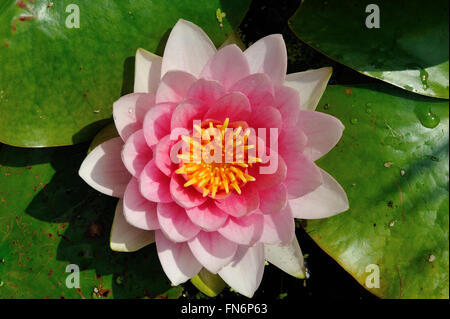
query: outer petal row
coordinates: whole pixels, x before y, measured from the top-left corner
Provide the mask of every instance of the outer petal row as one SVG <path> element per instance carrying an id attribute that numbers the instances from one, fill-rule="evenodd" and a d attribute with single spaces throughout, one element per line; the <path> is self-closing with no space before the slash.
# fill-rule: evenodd
<path id="1" fill-rule="evenodd" d="M 208 60 L 213 56 L 216 51 L 215 46 L 203 30 L 194 24 L 185 20 L 179 19 L 170 34 L 166 44 L 163 56 L 161 75 L 164 76 L 167 71 L 174 70 L 178 70 L 187 72 L 197 77 L 200 73 Z"/>
<path id="2" fill-rule="evenodd" d="M 155 240 L 155 236 L 154 231 L 149 231 L 136 228 L 130 225 L 125 219 L 123 212 L 123 201 L 124 200 L 120 199 L 117 205 L 110 238 L 110 246 L 112 250 L 117 251 L 127 252 L 136 251 L 154 242 Z"/>
<path id="3" fill-rule="evenodd" d="M 125 189 L 131 177 L 130 173 L 128 172 L 123 163 L 120 155 L 124 144 L 120 137 L 116 137 L 105 142 L 99 145 L 93 150 L 88 155 L 84 160 L 79 170 L 79 176 L 92 187 L 103 194 L 116 197 L 123 197 Z"/>
<path id="4" fill-rule="evenodd" d="M 294 217 L 305 219 L 316 219 L 330 217 L 342 212 L 346 211 L 349 207 L 348 199 L 346 193 L 336 180 L 324 170 L 320 170 L 323 177 L 323 181 L 322 185 L 312 192 L 302 197 L 289 200 L 290 205 L 291 205 Z"/>

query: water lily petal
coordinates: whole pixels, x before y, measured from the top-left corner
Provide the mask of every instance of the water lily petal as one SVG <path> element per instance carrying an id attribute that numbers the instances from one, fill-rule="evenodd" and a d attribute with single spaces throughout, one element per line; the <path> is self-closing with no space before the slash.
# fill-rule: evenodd
<path id="1" fill-rule="evenodd" d="M 209 80 L 217 80 L 227 89 L 244 77 L 250 74 L 248 63 L 240 48 L 233 44 L 234 45 L 228 45 L 217 51 L 213 57 L 206 64 L 199 77 Z"/>
<path id="2" fill-rule="evenodd" d="M 304 152 L 313 162 L 327 153 L 337 144 L 341 137 L 344 129 L 344 127 L 340 120 L 330 115 L 319 112 L 311 111 L 301 111 L 299 116 L 298 127 L 307 135 L 307 144 Z"/>
<path id="3" fill-rule="evenodd" d="M 278 143 L 278 151 L 286 163 L 296 160 L 299 154 L 301 154 L 305 151 L 308 141 L 307 136 L 299 126 L 291 126 L 293 127 L 284 128 L 279 136 Z"/>
<path id="4" fill-rule="evenodd" d="M 265 190 L 259 191 L 260 199 L 260 203 L 259 210 L 264 214 L 275 214 L 279 212 L 285 208 L 287 204 L 287 187 L 282 183 L 275 186 Z"/>
<path id="5" fill-rule="evenodd" d="M 225 223 L 228 218 L 228 214 L 220 209 L 215 205 L 213 200 L 208 200 L 208 201 L 199 206 L 194 207 L 186 210 L 186 212 L 191 221 L 203 229 L 207 231 L 214 231 L 221 227 Z"/>
<path id="6" fill-rule="evenodd" d="M 155 235 L 154 231 L 148 230 L 144 230 L 136 228 L 130 225 L 125 219 L 123 212 L 123 201 L 124 200 L 120 199 L 117 205 L 113 222 L 110 239 L 110 246 L 113 251 L 127 252 L 131 252 L 136 251 L 154 242 L 155 240 Z"/>
<path id="7" fill-rule="evenodd" d="M 256 213 L 249 214 L 251 215 L 238 218 L 230 217 L 224 225 L 220 228 L 218 230 L 219 233 L 226 238 L 238 244 L 245 245 L 254 245 L 260 238 L 262 234 L 263 229 L 263 225 L 264 219 L 262 214 Z"/>
<path id="8" fill-rule="evenodd" d="M 280 213 L 262 215 L 264 216 L 264 226 L 260 241 L 266 244 L 286 245 L 292 241 L 292 239 L 295 235 L 295 224 L 293 215 L 290 207 L 288 203 L 285 209 L 279 212 Z"/>
<path id="9" fill-rule="evenodd" d="M 282 116 L 283 122 L 283 127 L 285 128 L 289 127 L 296 126 L 300 110 L 299 106 L 300 104 L 300 96 L 297 90 L 286 86 L 275 86 L 274 91 L 275 96 L 274 101 L 274 107 L 278 108 Z"/>
<path id="10" fill-rule="evenodd" d="M 271 82 L 270 78 L 266 74 L 260 73 L 255 73 L 257 74 L 252 74 L 240 80 L 231 87 L 229 91 L 238 91 L 244 93 L 248 97 L 253 111 L 258 110 L 258 107 L 268 106 L 272 106 L 274 103 L 274 89 Z"/>
<path id="11" fill-rule="evenodd" d="M 213 105 L 215 101 L 216 101 L 220 98 L 226 94 L 226 89 L 217 81 L 213 81 L 204 79 L 200 79 L 194 83 L 186 94 L 186 98 L 189 99 L 189 98 L 198 100 L 202 101 L 209 107 Z"/>
<path id="12" fill-rule="evenodd" d="M 287 168 L 288 173 L 284 183 L 287 187 L 289 199 L 297 198 L 305 195 L 313 191 L 319 187 L 323 182 L 321 173 L 319 168 L 306 156 L 300 153 L 295 159 L 290 160 L 286 162 Z"/>
<path id="13" fill-rule="evenodd" d="M 158 219 L 161 229 L 164 233 L 166 237 L 175 242 L 183 242 L 187 241 L 197 235 L 201 228 L 192 223 L 188 217 L 184 208 L 175 203 L 158 203 L 157 207 L 157 211 Z"/>
<path id="14" fill-rule="evenodd" d="M 202 196 L 202 194 L 193 187 L 185 187 L 184 184 L 186 181 L 182 176 L 174 172 L 171 178 L 170 185 L 170 190 L 172 197 L 177 204 L 185 208 L 190 208 L 198 206 L 203 204 L 208 198 Z"/>
<path id="15" fill-rule="evenodd" d="M 166 44 L 163 56 L 161 75 L 164 76 L 165 73 L 171 70 L 179 70 L 187 72 L 197 77 L 200 73 L 207 62 L 214 54 L 216 51 L 215 46 L 203 30 L 196 25 L 180 18 L 173 28 L 170 34 Z"/>
<path id="16" fill-rule="evenodd" d="M 144 168 L 141 174 L 139 179 L 140 185 L 140 191 L 143 196 L 147 199 L 154 202 L 168 203 L 173 201 L 170 192 L 170 178 L 163 174 L 157 167 L 154 160 L 151 160 Z"/>
<path id="17" fill-rule="evenodd" d="M 235 191 L 231 191 L 227 197 L 223 199 L 219 199 L 215 200 L 215 204 L 222 210 L 231 215 L 237 217 L 241 217 L 246 215 L 254 211 L 259 207 L 259 203 L 260 199 L 257 189 L 250 184 L 248 184 L 253 182 L 248 182 L 241 190 L 242 194 L 237 194 Z"/>
<path id="18" fill-rule="evenodd" d="M 272 34 L 260 39 L 244 51 L 244 54 L 247 59 L 250 69 L 250 73 L 265 73 L 270 76 L 273 84 L 282 85 L 285 80 L 287 68 L 287 55 L 285 43 L 281 34 Z"/>
<path id="19" fill-rule="evenodd" d="M 131 134 L 142 128 L 142 124 L 147 111 L 151 109 L 155 104 L 155 99 L 154 94 L 148 93 L 134 93 L 123 96 L 113 104 L 113 117 L 118 133 L 125 142 Z"/>
<path id="20" fill-rule="evenodd" d="M 98 191 L 109 196 L 119 197 L 123 197 L 125 189 L 131 177 L 130 173 L 128 172 L 123 163 L 120 154 L 124 143 L 120 137 L 116 137 L 105 142 L 99 145 L 90 152 L 84 160 L 79 170 L 79 175 L 85 182 Z"/>
<path id="21" fill-rule="evenodd" d="M 134 92 L 137 93 L 141 92 L 144 93 L 155 93 L 158 86 L 161 77 L 161 73 L 162 57 L 161 57 L 143 49 L 139 48 L 136 53 L 135 62 Z"/>
<path id="22" fill-rule="evenodd" d="M 264 261 L 265 257 L 263 244 L 258 244 L 252 247 L 244 246 L 239 246 L 233 261 L 228 265 L 221 269 L 218 273 L 223 280 L 236 291 L 241 294 L 251 298 L 261 282 L 264 270 Z"/>
<path id="23" fill-rule="evenodd" d="M 188 241 L 188 245 L 196 259 L 209 271 L 215 274 L 223 267 L 230 263 L 236 252 L 238 245 L 225 238 L 217 232 L 210 232 L 200 231 L 197 236 Z"/>
<path id="24" fill-rule="evenodd" d="M 280 134 L 283 125 L 282 116 L 279 110 L 275 107 L 265 106 L 266 107 L 261 107 L 256 110 L 252 113 L 250 118 L 248 122 L 249 126 L 253 128 L 258 132 L 258 129 L 266 128 L 266 134 L 269 138 L 266 137 L 266 140 L 269 141 L 271 129 L 276 129 L 278 134 Z"/>
<path id="25" fill-rule="evenodd" d="M 191 99 L 182 102 L 178 104 L 173 113 L 170 125 L 171 130 L 178 128 L 183 128 L 189 130 L 193 130 L 193 120 L 201 120 L 204 114 L 207 112 L 208 108 L 206 104 L 199 100 L 195 100 Z"/>
<path id="26" fill-rule="evenodd" d="M 144 137 L 143 130 L 139 130 L 132 134 L 127 140 L 125 144 L 121 153 L 123 163 L 130 173 L 135 177 L 139 176 L 146 164 L 152 159 L 153 155 L 152 150 L 148 146 Z"/>
<path id="27" fill-rule="evenodd" d="M 295 199 L 289 200 L 290 205 L 291 205 L 294 217 L 305 219 L 314 219 L 330 217 L 345 211 L 348 210 L 349 206 L 347 195 L 343 189 L 333 177 L 323 170 L 320 171 L 323 177 L 323 181 L 322 185 L 312 192 L 304 196 Z"/>
<path id="28" fill-rule="evenodd" d="M 332 67 L 325 67 L 319 69 L 304 71 L 305 72 L 292 73 L 287 75 L 285 85 L 290 87 L 298 91 L 300 95 L 300 110 L 315 110 L 320 99 L 332 74 Z"/>
<path id="29" fill-rule="evenodd" d="M 155 145 L 165 136 L 170 134 L 170 125 L 172 114 L 177 104 L 173 103 L 163 103 L 155 106 L 149 110 L 145 117 L 143 122 L 143 126 L 144 136 L 148 145 L 151 147 Z"/>
<path id="30" fill-rule="evenodd" d="M 268 189 L 277 185 L 283 182 L 286 178 L 287 171 L 287 167 L 285 162 L 283 158 L 276 152 L 274 150 L 270 150 L 270 154 L 266 155 L 268 159 L 266 163 L 258 165 L 254 165 L 248 169 L 250 175 L 255 177 L 256 181 L 254 182 L 256 187 L 260 190 Z M 269 168 L 273 166 L 273 169 Z M 274 172 L 271 171 L 274 170 Z"/>
<path id="31" fill-rule="evenodd" d="M 215 102 L 212 107 L 210 107 L 204 116 L 204 119 L 211 119 L 221 121 L 223 122 L 228 117 L 230 122 L 237 121 L 244 121 L 248 119 L 251 113 L 251 109 L 249 101 L 247 97 L 243 93 L 237 92 L 233 92 L 224 96 Z"/>
<path id="32" fill-rule="evenodd" d="M 265 245 L 265 254 L 267 261 L 287 273 L 297 278 L 304 279 L 306 272 L 303 255 L 300 246 L 296 237 L 294 237 L 290 244 L 281 246 L 279 245 Z"/>
<path id="33" fill-rule="evenodd" d="M 168 102 L 175 103 L 182 101 L 190 88 L 194 84 L 196 80 L 194 76 L 189 73 L 181 71 L 169 71 L 162 78 L 157 90 L 156 95 L 155 102 L 156 104 Z"/>
<path id="34" fill-rule="evenodd" d="M 173 285 L 178 285 L 185 282 L 196 275 L 202 268 L 202 266 L 196 259 L 191 252 L 187 244 L 185 243 L 175 243 L 165 237 L 165 235 L 160 231 L 155 231 L 156 244 L 158 256 L 164 271 Z"/>
<path id="35" fill-rule="evenodd" d="M 136 178 L 132 178 L 129 183 L 125 191 L 123 201 L 123 210 L 124 216 L 127 222 L 131 225 L 138 228 L 146 230 L 152 230 L 159 229 L 159 223 L 157 217 L 156 207 L 156 203 L 149 201 L 143 197 L 140 193 L 139 188 L 139 183 Z"/>
<path id="36" fill-rule="evenodd" d="M 155 164 L 166 176 L 171 176 L 172 172 L 176 169 L 176 165 L 173 162 L 171 158 L 171 153 L 172 147 L 176 141 L 170 139 L 170 135 L 167 135 L 161 139 L 156 146 L 154 150 L 155 152 L 154 156 Z"/>

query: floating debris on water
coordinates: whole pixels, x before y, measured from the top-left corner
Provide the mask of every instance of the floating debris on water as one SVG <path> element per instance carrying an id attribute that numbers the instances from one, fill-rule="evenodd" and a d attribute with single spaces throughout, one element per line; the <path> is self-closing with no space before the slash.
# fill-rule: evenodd
<path id="1" fill-rule="evenodd" d="M 221 11 L 221 10 L 219 7 L 216 11 L 216 17 L 219 23 L 220 27 L 223 27 L 223 20 L 226 16 L 226 13 Z"/>
<path id="2" fill-rule="evenodd" d="M 358 118 L 351 118 L 350 123 L 354 125 L 358 123 Z"/>

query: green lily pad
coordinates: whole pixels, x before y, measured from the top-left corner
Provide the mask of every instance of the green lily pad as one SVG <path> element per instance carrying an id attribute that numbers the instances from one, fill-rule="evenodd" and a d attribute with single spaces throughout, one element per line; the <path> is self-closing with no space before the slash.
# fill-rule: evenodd
<path id="1" fill-rule="evenodd" d="M 346 127 L 342 138 L 336 147 L 322 159 L 318 160 L 318 165 L 334 176 L 347 192 L 351 210 L 327 219 L 303 221 L 306 230 L 313 240 L 342 266 L 362 285 L 377 296 L 388 298 L 449 298 L 449 105 L 448 101 L 424 97 L 394 88 L 361 86 L 357 87 L 328 86 L 316 110 L 331 114 L 339 118 Z M 373 277 L 379 270 L 379 288 Z"/>
<path id="2" fill-rule="evenodd" d="M 449 8 L 448 1 L 444 0 L 423 2 L 418 0 L 400 1 L 381 0 L 376 2 L 379 9 L 379 28 L 367 28 L 366 19 L 373 23 L 371 14 L 377 13 L 370 8 L 367 13 L 366 8 L 370 2 L 364 2 L 356 0 L 343 1 L 335 0 L 305 0 L 289 22 L 292 29 L 303 41 L 331 58 L 352 68 L 364 74 L 384 81 L 412 92 L 424 95 L 449 99 Z"/>
<path id="3" fill-rule="evenodd" d="M 109 247 L 109 236 L 117 199 L 102 195 L 87 185 L 76 174 L 89 145 L 81 144 L 69 147 L 41 149 L 23 149 L 3 145 L 0 149 L 0 284 L 0 298 L 179 298 L 183 290 L 181 286 L 173 288 L 162 270 L 154 244 L 133 253 L 119 253 L 111 251 Z M 80 288 L 70 288 L 66 286 L 66 281 L 71 274 L 65 270 L 71 264 L 78 265 L 80 272 Z"/>
<path id="4" fill-rule="evenodd" d="M 46 0 L 2 0 L 0 6 L 0 141 L 10 145 L 26 147 L 69 145 L 89 140 L 106 124 L 112 113 L 112 103 L 122 95 L 131 92 L 133 87 L 134 57 L 136 50 L 141 47 L 161 55 L 170 31 L 180 17 L 191 21 L 203 28 L 218 47 L 238 25 L 247 10 L 250 0 L 239 1 L 204 0 L 194 1 L 137 0 L 133 1 L 109 0 L 99 2 L 87 0 L 76 1 L 79 11 L 80 27 L 67 28 L 66 24 L 73 26 L 75 10 L 71 0 L 50 1 Z M 226 15 L 220 23 L 217 19 L 216 11 L 219 7 Z"/>

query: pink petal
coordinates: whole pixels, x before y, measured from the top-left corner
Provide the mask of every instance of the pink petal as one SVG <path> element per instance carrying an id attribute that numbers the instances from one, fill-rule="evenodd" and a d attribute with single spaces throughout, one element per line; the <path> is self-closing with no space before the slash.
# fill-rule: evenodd
<path id="1" fill-rule="evenodd" d="M 202 228 L 207 231 L 215 231 L 224 224 L 228 217 L 228 214 L 223 211 L 216 206 L 213 200 L 209 200 L 201 205 L 186 210 L 186 212 L 191 221 Z"/>
<path id="2" fill-rule="evenodd" d="M 262 234 L 263 229 L 263 225 L 264 219 L 262 214 L 256 213 L 249 214 L 251 215 L 238 218 L 230 217 L 224 225 L 220 228 L 218 230 L 219 233 L 226 238 L 238 244 L 245 245 L 254 245 L 260 238 Z"/>
<path id="3" fill-rule="evenodd" d="M 157 207 L 157 211 L 158 219 L 161 229 L 167 237 L 171 240 L 175 242 L 183 242 L 187 241 L 197 235 L 201 228 L 191 222 L 186 213 L 185 209 L 175 203 L 158 203 Z"/>
<path id="4" fill-rule="evenodd" d="M 235 83 L 244 77 L 250 74 L 248 64 L 245 57 L 239 47 L 233 44 L 234 45 L 228 45 L 217 51 L 213 57 L 206 64 L 199 77 L 209 80 L 218 80 L 227 90 Z"/>
<path id="5" fill-rule="evenodd" d="M 152 230 L 159 229 L 159 223 L 157 218 L 156 207 L 156 203 L 149 201 L 143 197 L 140 193 L 139 188 L 139 183 L 136 178 L 132 178 L 129 183 L 126 189 L 124 194 L 123 205 L 123 211 L 126 221 L 133 226 L 141 229 L 148 230 Z"/>
<path id="6" fill-rule="evenodd" d="M 340 120 L 330 115 L 319 112 L 311 111 L 304 111 L 302 110 L 299 115 L 299 119 L 298 126 L 306 135 L 308 139 L 307 145 L 304 153 L 313 161 L 318 159 L 330 151 L 337 143 L 341 138 L 344 127 Z"/>
<path id="7" fill-rule="evenodd" d="M 316 219 L 329 217 L 348 210 L 349 206 L 347 195 L 344 190 L 335 179 L 322 169 L 323 182 L 322 185 L 312 192 L 306 195 L 289 201 L 293 211 L 294 217 L 305 219 Z"/>
<path id="8" fill-rule="evenodd" d="M 217 273 L 220 269 L 228 264 L 233 258 L 237 249 L 238 245 L 226 239 L 217 232 L 208 232 L 200 231 L 197 236 L 191 239 L 187 244 L 196 258 L 206 269 L 212 273 Z"/>
<path id="9" fill-rule="evenodd" d="M 113 116 L 116 127 L 123 140 L 126 141 L 129 136 L 138 130 L 142 128 L 142 123 L 148 110 L 154 106 L 155 102 L 155 98 L 153 94 L 147 93 L 132 93 L 122 97 L 113 104 Z"/>
<path id="10" fill-rule="evenodd" d="M 263 276 L 265 261 L 264 244 L 259 244 L 252 247 L 244 246 L 239 246 L 233 261 L 219 271 L 220 277 L 231 287 L 236 291 L 241 294 L 251 298 L 260 285 Z"/>
<path id="11" fill-rule="evenodd" d="M 203 30 L 194 24 L 186 20 L 180 19 L 173 28 L 167 41 L 164 52 L 161 73 L 163 77 L 167 71 L 174 70 L 180 70 L 190 73 L 195 76 L 198 76 L 207 62 L 214 54 L 216 50 L 214 45 Z"/>
<path id="12" fill-rule="evenodd" d="M 192 254 L 187 244 L 185 243 L 175 243 L 166 238 L 164 234 L 160 231 L 155 231 L 155 237 L 158 256 L 164 271 L 173 285 L 178 285 L 188 280 L 196 275 L 201 270 L 202 266 Z"/>
<path id="13" fill-rule="evenodd" d="M 143 196 L 147 199 L 154 202 L 168 203 L 173 201 L 170 192 L 170 179 L 159 170 L 156 166 L 154 160 L 151 160 L 145 167 L 142 172 L 139 179 L 140 185 L 140 191 Z"/>
<path id="14" fill-rule="evenodd" d="M 148 145 L 151 147 L 155 145 L 165 136 L 170 134 L 170 123 L 172 114 L 177 104 L 171 103 L 163 103 L 157 105 L 150 110 L 146 115 L 144 120 L 143 125 L 144 136 Z"/>
<path id="15" fill-rule="evenodd" d="M 233 191 L 224 199 L 216 200 L 215 203 L 219 208 L 228 214 L 237 217 L 241 217 L 246 215 L 258 209 L 260 200 L 259 195 L 257 189 L 250 184 L 254 182 L 249 182 L 241 188 L 242 193 L 240 195 Z"/>
<path id="16" fill-rule="evenodd" d="M 85 182 L 98 191 L 109 196 L 119 197 L 123 197 L 125 189 L 131 177 L 130 173 L 127 170 L 122 162 L 120 154 L 124 143 L 120 137 L 116 137 L 101 144 L 91 151 L 84 160 L 79 170 L 79 175 Z"/>
<path id="17" fill-rule="evenodd" d="M 162 78 L 157 90 L 156 95 L 156 104 L 168 102 L 174 103 L 178 103 L 183 100 L 185 96 L 190 88 L 195 82 L 196 78 L 190 74 L 182 71 L 169 71 Z"/>
<path id="18" fill-rule="evenodd" d="M 289 199 L 297 198 L 305 195 L 313 191 L 323 183 L 322 176 L 319 168 L 308 158 L 304 154 L 299 154 L 296 159 L 292 158 L 292 160 L 286 163 L 287 165 L 287 170 L 288 174 L 284 183 L 287 187 Z"/>
<path id="19" fill-rule="evenodd" d="M 287 204 L 287 187 L 283 184 L 279 184 L 275 186 L 265 190 L 259 191 L 260 199 L 260 203 L 259 210 L 264 214 L 276 214 L 285 208 Z"/>
<path id="20" fill-rule="evenodd" d="M 226 118 L 229 118 L 230 122 L 239 121 L 244 121 L 248 119 L 251 113 L 251 109 L 249 101 L 247 97 L 243 94 L 239 92 L 233 92 L 224 96 L 214 103 L 213 107 L 210 107 L 204 116 L 204 119 L 211 119 L 221 121 L 223 122 Z"/>
<path id="21" fill-rule="evenodd" d="M 143 130 L 141 129 L 132 134 L 127 140 L 124 146 L 121 154 L 123 163 L 130 173 L 134 176 L 139 176 L 146 164 L 152 159 L 153 155 L 152 150 L 148 146 L 146 142 L 144 137 Z"/>
<path id="22" fill-rule="evenodd" d="M 307 139 L 306 135 L 299 126 L 294 126 L 292 127 L 284 128 L 281 132 L 278 141 L 278 151 L 286 163 L 293 161 L 296 161 L 298 156 L 303 153 L 306 147 L 307 143 Z"/>
<path id="23" fill-rule="evenodd" d="M 256 111 L 258 107 L 268 106 L 272 106 L 274 103 L 274 89 L 271 82 L 270 78 L 265 74 L 261 73 L 258 73 L 247 76 L 236 83 L 231 87 L 230 91 L 238 91 L 244 93 L 248 98 L 252 107 L 252 111 Z"/>
<path id="24" fill-rule="evenodd" d="M 161 73 L 162 57 L 156 55 L 143 49 L 139 48 L 136 53 L 135 64 L 134 93 L 140 92 L 147 93 L 155 93 L 161 78 Z"/>
<path id="25" fill-rule="evenodd" d="M 171 153 L 172 147 L 176 141 L 170 139 L 170 135 L 167 135 L 161 139 L 156 146 L 155 150 L 155 154 L 154 158 L 156 166 L 167 176 L 171 176 L 173 171 L 176 169 L 176 165 L 172 162 L 171 157 Z"/>
<path id="26" fill-rule="evenodd" d="M 280 85 L 284 83 L 287 69 L 287 56 L 285 44 L 281 34 L 272 34 L 259 40 L 248 48 L 244 53 L 244 54 L 247 59 L 250 69 L 250 73 L 266 73 L 271 79 L 273 84 L 277 84 Z"/>
<path id="27" fill-rule="evenodd" d="M 292 241 L 295 234 L 295 224 L 293 215 L 291 209 L 288 204 L 285 209 L 278 213 L 272 214 L 264 215 L 264 223 L 263 230 L 260 241 L 266 244 L 288 245 Z"/>
<path id="28" fill-rule="evenodd" d="M 270 137 L 270 129 L 276 129 L 278 133 L 276 134 L 280 134 L 283 123 L 281 114 L 279 110 L 274 107 L 267 106 L 265 107 L 261 107 L 256 110 L 252 113 L 249 121 L 248 122 L 249 126 L 257 130 L 261 128 L 266 128 L 266 135 Z"/>
<path id="29" fill-rule="evenodd" d="M 184 128 L 188 130 L 193 130 L 193 121 L 196 120 L 201 121 L 203 116 L 207 112 L 208 108 L 207 105 L 203 102 L 199 100 L 187 100 L 178 104 L 173 113 L 170 125 L 171 130 L 178 128 Z"/>
<path id="30" fill-rule="evenodd" d="M 275 86 L 274 91 L 275 91 L 274 106 L 280 110 L 282 116 L 284 128 L 291 127 L 296 125 L 298 120 L 300 109 L 300 97 L 298 91 L 292 88 L 285 86 Z"/>
<path id="31" fill-rule="evenodd" d="M 278 153 L 273 150 L 267 155 L 267 163 L 263 163 L 259 165 L 253 165 L 249 170 L 249 175 L 253 176 L 256 180 L 254 185 L 260 190 L 268 189 L 275 186 L 281 183 L 286 179 L 287 169 L 286 164 L 282 157 L 278 155 Z"/>
<path id="32" fill-rule="evenodd" d="M 190 208 L 198 206 L 203 204 L 207 199 L 206 197 L 203 197 L 201 193 L 192 187 L 184 187 L 185 180 L 182 176 L 176 173 L 173 173 L 170 183 L 170 190 L 173 200 L 179 205 L 185 208 Z"/>
<path id="33" fill-rule="evenodd" d="M 217 81 L 211 81 L 203 79 L 200 79 L 192 85 L 187 94 L 186 95 L 187 100 L 189 98 L 203 101 L 208 107 L 212 106 L 217 100 L 226 94 L 225 88 Z"/>

